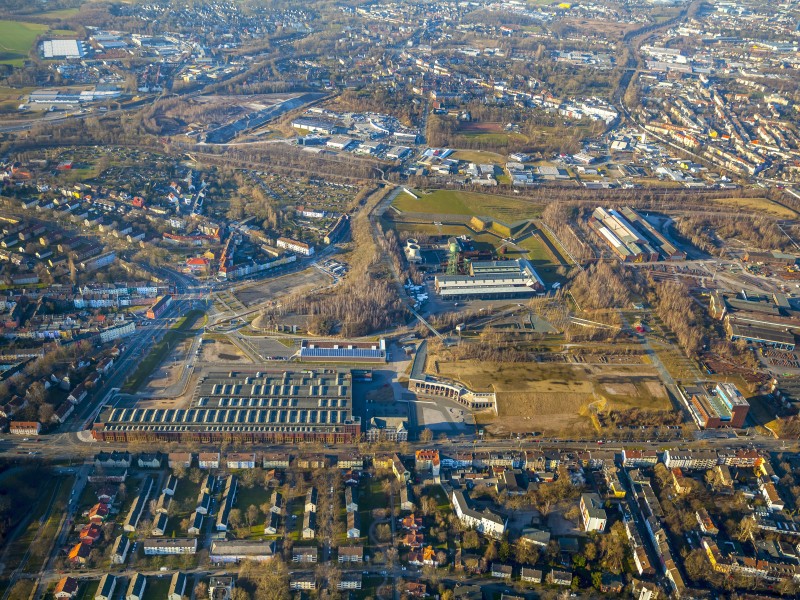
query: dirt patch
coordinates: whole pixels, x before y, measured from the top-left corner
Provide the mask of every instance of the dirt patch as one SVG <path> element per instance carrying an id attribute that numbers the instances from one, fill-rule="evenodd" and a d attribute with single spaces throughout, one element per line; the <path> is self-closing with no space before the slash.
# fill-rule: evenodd
<path id="1" fill-rule="evenodd" d="M 499 133 L 503 132 L 503 125 L 498 122 L 469 122 L 465 123 L 461 123 L 458 128 L 458 133 L 474 134 L 491 133 Z"/>
<path id="2" fill-rule="evenodd" d="M 217 339 L 212 341 L 206 340 L 201 347 L 201 361 L 209 363 L 230 362 L 247 361 L 246 355 L 233 344 L 225 340 Z"/>
<path id="3" fill-rule="evenodd" d="M 630 383 L 617 383 L 613 384 L 605 384 L 601 386 L 608 394 L 613 395 L 629 395 L 633 396 L 637 393 L 636 386 Z"/>
<path id="4" fill-rule="evenodd" d="M 494 391 L 497 396 L 498 412 L 496 416 L 479 415 L 475 418 L 493 434 L 548 430 L 568 432 L 574 430 L 591 431 L 590 405 L 605 410 L 625 410 L 633 408 L 658 411 L 670 411 L 672 407 L 669 397 L 654 368 L 646 365 L 600 365 L 549 363 L 492 363 L 472 361 L 449 361 L 436 359 L 438 374 L 430 370 L 431 374 L 458 380 L 475 391 Z M 429 355 L 428 364 L 432 370 L 434 362 Z"/>

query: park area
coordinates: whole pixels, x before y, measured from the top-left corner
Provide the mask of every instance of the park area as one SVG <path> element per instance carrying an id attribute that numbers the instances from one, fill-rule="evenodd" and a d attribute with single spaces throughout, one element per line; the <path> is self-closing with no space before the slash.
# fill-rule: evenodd
<path id="1" fill-rule="evenodd" d="M 653 411 L 672 411 L 672 405 L 666 389 L 660 381 L 654 368 L 644 364 L 626 365 L 543 363 L 528 362 L 516 363 L 499 363 L 469 360 L 450 361 L 437 359 L 438 375 L 460 381 L 475 391 L 493 391 L 497 394 L 498 416 L 481 416 L 482 422 L 493 433 L 519 433 L 535 431 L 564 432 L 590 432 L 592 428 L 591 414 L 595 411 L 612 411 L 634 409 Z"/>

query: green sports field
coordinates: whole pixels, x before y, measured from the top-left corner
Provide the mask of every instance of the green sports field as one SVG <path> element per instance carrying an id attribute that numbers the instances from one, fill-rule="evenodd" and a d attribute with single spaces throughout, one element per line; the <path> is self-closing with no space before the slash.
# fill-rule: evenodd
<path id="1" fill-rule="evenodd" d="M 0 20 L 0 63 L 15 66 L 21 66 L 27 58 L 36 38 L 49 30 L 47 25 L 17 21 Z"/>
<path id="2" fill-rule="evenodd" d="M 419 193 L 419 200 L 406 193 L 399 194 L 393 204 L 399 211 L 420 213 L 487 216 L 509 222 L 534 218 L 541 216 L 542 206 L 511 198 L 499 196 L 453 190 L 437 190 L 430 193 Z"/>

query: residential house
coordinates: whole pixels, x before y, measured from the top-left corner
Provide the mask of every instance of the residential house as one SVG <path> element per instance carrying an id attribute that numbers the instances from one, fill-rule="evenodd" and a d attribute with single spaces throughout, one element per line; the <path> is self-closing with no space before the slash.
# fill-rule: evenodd
<path id="1" fill-rule="evenodd" d="M 362 573 L 358 572 L 343 572 L 337 585 L 337 589 L 342 590 L 360 590 L 362 587 Z"/>
<path id="2" fill-rule="evenodd" d="M 60 579 L 56 585 L 53 592 L 54 597 L 59 600 L 71 600 L 77 593 L 79 585 L 77 579 L 67 576 Z"/>
<path id="3" fill-rule="evenodd" d="M 314 539 L 316 532 L 316 512 L 306 512 L 304 516 L 302 534 L 302 539 Z"/>
<path id="4" fill-rule="evenodd" d="M 110 509 L 108 504 L 101 503 L 97 503 L 90 508 L 88 512 L 88 518 L 91 523 L 102 524 L 107 518 L 109 514 Z"/>
<path id="5" fill-rule="evenodd" d="M 277 534 L 279 528 L 280 522 L 280 515 L 274 512 L 269 512 L 266 517 L 265 529 L 264 530 L 265 535 L 273 535 Z"/>
<path id="6" fill-rule="evenodd" d="M 165 535 L 167 529 L 168 521 L 168 516 L 166 513 L 160 512 L 154 518 L 152 530 L 152 536 L 161 536 Z"/>
<path id="7" fill-rule="evenodd" d="M 548 582 L 554 585 L 565 586 L 570 586 L 572 582 L 572 574 L 570 571 L 566 571 L 553 569 L 548 575 Z"/>
<path id="8" fill-rule="evenodd" d="M 336 466 L 340 469 L 351 469 L 364 470 L 364 458 L 358 454 L 352 453 L 348 453 L 338 457 Z"/>
<path id="9" fill-rule="evenodd" d="M 109 574 L 105 574 L 101 577 L 94 600 L 112 600 L 117 581 L 115 576 Z"/>
<path id="10" fill-rule="evenodd" d="M 190 516 L 190 523 L 187 531 L 188 535 L 193 536 L 198 536 L 202 531 L 203 518 L 203 514 L 196 511 Z"/>
<path id="11" fill-rule="evenodd" d="M 199 467 L 202 469 L 218 469 L 220 465 L 220 452 L 203 452 L 199 454 Z"/>
<path id="12" fill-rule="evenodd" d="M 130 580 L 126 593 L 125 600 L 142 600 L 147 581 L 145 576 L 140 573 L 135 573 Z"/>
<path id="13" fill-rule="evenodd" d="M 12 435 L 39 435 L 39 433 L 42 429 L 42 424 L 37 421 L 12 421 L 8 427 L 8 432 Z"/>
<path id="14" fill-rule="evenodd" d="M 356 512 L 360 509 L 357 501 L 357 496 L 356 489 L 352 487 L 347 487 L 345 490 L 345 507 L 347 512 L 350 513 Z"/>
<path id="15" fill-rule="evenodd" d="M 535 547 L 546 548 L 550 542 L 551 536 L 550 532 L 548 531 L 532 527 L 524 528 L 523 529 L 519 538 L 522 542 Z"/>
<path id="16" fill-rule="evenodd" d="M 425 583 L 419 582 L 406 582 L 405 586 L 406 592 L 410 597 L 423 598 L 427 595 L 427 587 Z"/>
<path id="17" fill-rule="evenodd" d="M 360 523 L 359 512 L 347 512 L 347 537 L 352 539 L 361 537 Z"/>
<path id="18" fill-rule="evenodd" d="M 287 453 L 265 453 L 262 458 L 262 465 L 264 469 L 288 469 L 290 462 L 290 455 Z"/>
<path id="19" fill-rule="evenodd" d="M 543 574 L 541 569 L 539 569 L 528 567 L 522 567 L 521 572 L 521 581 L 528 583 L 540 584 L 542 582 Z"/>
<path id="20" fill-rule="evenodd" d="M 159 496 L 156 505 L 155 512 L 167 514 L 169 512 L 169 508 L 172 501 L 173 496 L 167 494 L 163 492 Z"/>
<path id="21" fill-rule="evenodd" d="M 291 590 L 315 590 L 317 586 L 314 574 L 310 573 L 291 573 L 290 576 L 289 586 Z"/>
<path id="22" fill-rule="evenodd" d="M 492 577 L 506 579 L 511 579 L 513 570 L 511 565 L 504 564 L 494 562 L 491 566 L 491 573 Z"/>
<path id="23" fill-rule="evenodd" d="M 147 504 L 153 485 L 153 479 L 147 476 L 138 495 L 134 500 L 123 525 L 124 532 L 135 532 L 140 518 Z"/>
<path id="24" fill-rule="evenodd" d="M 92 549 L 91 543 L 81 541 L 73 546 L 68 553 L 68 561 L 73 564 L 78 565 L 84 565 L 88 559 Z"/>
<path id="25" fill-rule="evenodd" d="M 318 494 L 316 487 L 312 487 L 307 490 L 305 500 L 304 511 L 307 513 L 312 512 L 316 512 L 317 508 Z"/>
<path id="26" fill-rule="evenodd" d="M 168 555 L 195 554 L 197 551 L 197 538 L 152 538 L 146 539 L 142 542 L 144 554 L 149 556 L 154 555 Z"/>
<path id="27" fill-rule="evenodd" d="M 495 537 L 501 537 L 505 531 L 506 522 L 503 518 L 487 509 L 482 512 L 479 512 L 469 507 L 467 500 L 463 493 L 459 490 L 453 490 L 451 499 L 455 512 L 459 519 L 468 527 L 474 528 L 480 533 Z"/>
<path id="28" fill-rule="evenodd" d="M 206 492 L 201 490 L 198 497 L 197 501 L 196 512 L 202 515 L 207 515 L 211 507 L 211 495 Z"/>
<path id="29" fill-rule="evenodd" d="M 434 478 L 439 476 L 440 470 L 440 458 L 439 451 L 434 449 L 421 449 L 416 451 L 415 456 L 415 470 L 418 472 L 429 471 Z"/>
<path id="30" fill-rule="evenodd" d="M 82 528 L 79 535 L 81 542 L 92 544 L 98 541 L 103 536 L 102 527 L 96 523 L 89 523 Z"/>
<path id="31" fill-rule="evenodd" d="M 94 464 L 96 467 L 111 468 L 130 468 L 132 463 L 132 455 L 128 452 L 113 451 L 115 452 L 101 452 L 94 456 Z"/>
<path id="32" fill-rule="evenodd" d="M 283 513 L 284 501 L 283 495 L 277 491 L 273 491 L 270 501 L 271 505 L 270 512 L 280 515 Z"/>
<path id="33" fill-rule="evenodd" d="M 184 573 L 178 571 L 173 574 L 171 578 L 167 596 L 167 600 L 181 600 L 185 594 L 186 591 L 187 577 Z"/>
<path id="34" fill-rule="evenodd" d="M 256 462 L 256 458 L 255 453 L 229 453 L 226 458 L 227 469 L 251 469 L 255 468 Z"/>
<path id="35" fill-rule="evenodd" d="M 406 468 L 399 456 L 396 453 L 392 458 L 392 471 L 397 479 L 402 483 L 405 484 L 410 480 L 411 474 Z"/>
<path id="36" fill-rule="evenodd" d="M 180 468 L 190 468 L 192 463 L 193 455 L 189 452 L 170 452 L 168 455 L 168 465 L 170 469 Z"/>
<path id="37" fill-rule="evenodd" d="M 229 515 L 234 505 L 237 489 L 237 480 L 235 476 L 229 475 L 226 480 L 225 486 L 222 499 L 217 516 L 215 527 L 217 531 L 227 531 Z"/>
<path id="38" fill-rule="evenodd" d="M 318 548 L 315 546 L 308 546 L 302 547 L 294 546 L 292 550 L 292 561 L 302 563 L 316 563 L 318 558 Z"/>
<path id="39" fill-rule="evenodd" d="M 147 468 L 158 469 L 162 468 L 163 456 L 159 453 L 143 453 L 138 456 L 137 463 L 140 468 Z"/>
<path id="40" fill-rule="evenodd" d="M 359 563 L 363 562 L 363 556 L 364 554 L 362 546 L 340 546 L 338 549 L 338 562 L 343 563 Z"/>
<path id="41" fill-rule="evenodd" d="M 162 493 L 169 496 L 174 496 L 177 487 L 178 481 L 177 477 L 173 475 L 169 475 L 166 483 L 163 489 L 162 488 Z"/>
<path id="42" fill-rule="evenodd" d="M 582 521 L 585 531 L 597 531 L 601 533 L 605 530 L 607 519 L 606 511 L 602 508 L 603 504 L 599 496 L 594 493 L 585 493 L 581 495 L 580 506 L 580 510 Z"/>
<path id="43" fill-rule="evenodd" d="M 112 547 L 111 558 L 111 564 L 124 564 L 131 544 L 129 539 L 126 535 L 122 534 L 115 539 Z"/>

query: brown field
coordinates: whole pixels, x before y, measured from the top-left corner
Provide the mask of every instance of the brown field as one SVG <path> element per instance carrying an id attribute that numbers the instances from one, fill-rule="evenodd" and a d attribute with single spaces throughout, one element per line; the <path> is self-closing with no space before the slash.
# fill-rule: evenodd
<path id="1" fill-rule="evenodd" d="M 763 212 L 782 218 L 796 218 L 797 212 L 788 207 L 777 203 L 762 197 L 756 198 L 725 198 L 715 199 L 713 202 L 746 211 Z"/>
<path id="2" fill-rule="evenodd" d="M 475 134 L 498 133 L 503 133 L 503 127 L 502 123 L 496 122 L 466 122 L 459 124 L 457 132 L 463 134 Z"/>
<path id="3" fill-rule="evenodd" d="M 554 363 L 492 363 L 472 361 L 454 361 L 438 360 L 439 375 L 461 381 L 475 391 L 495 391 L 498 401 L 498 416 L 481 416 L 481 422 L 495 432 L 558 431 L 575 429 L 587 432 L 591 430 L 590 405 L 596 402 L 596 407 L 608 410 L 624 410 L 634 408 L 653 410 L 671 410 L 672 406 L 666 390 L 660 381 L 654 368 L 648 365 L 598 365 Z"/>

